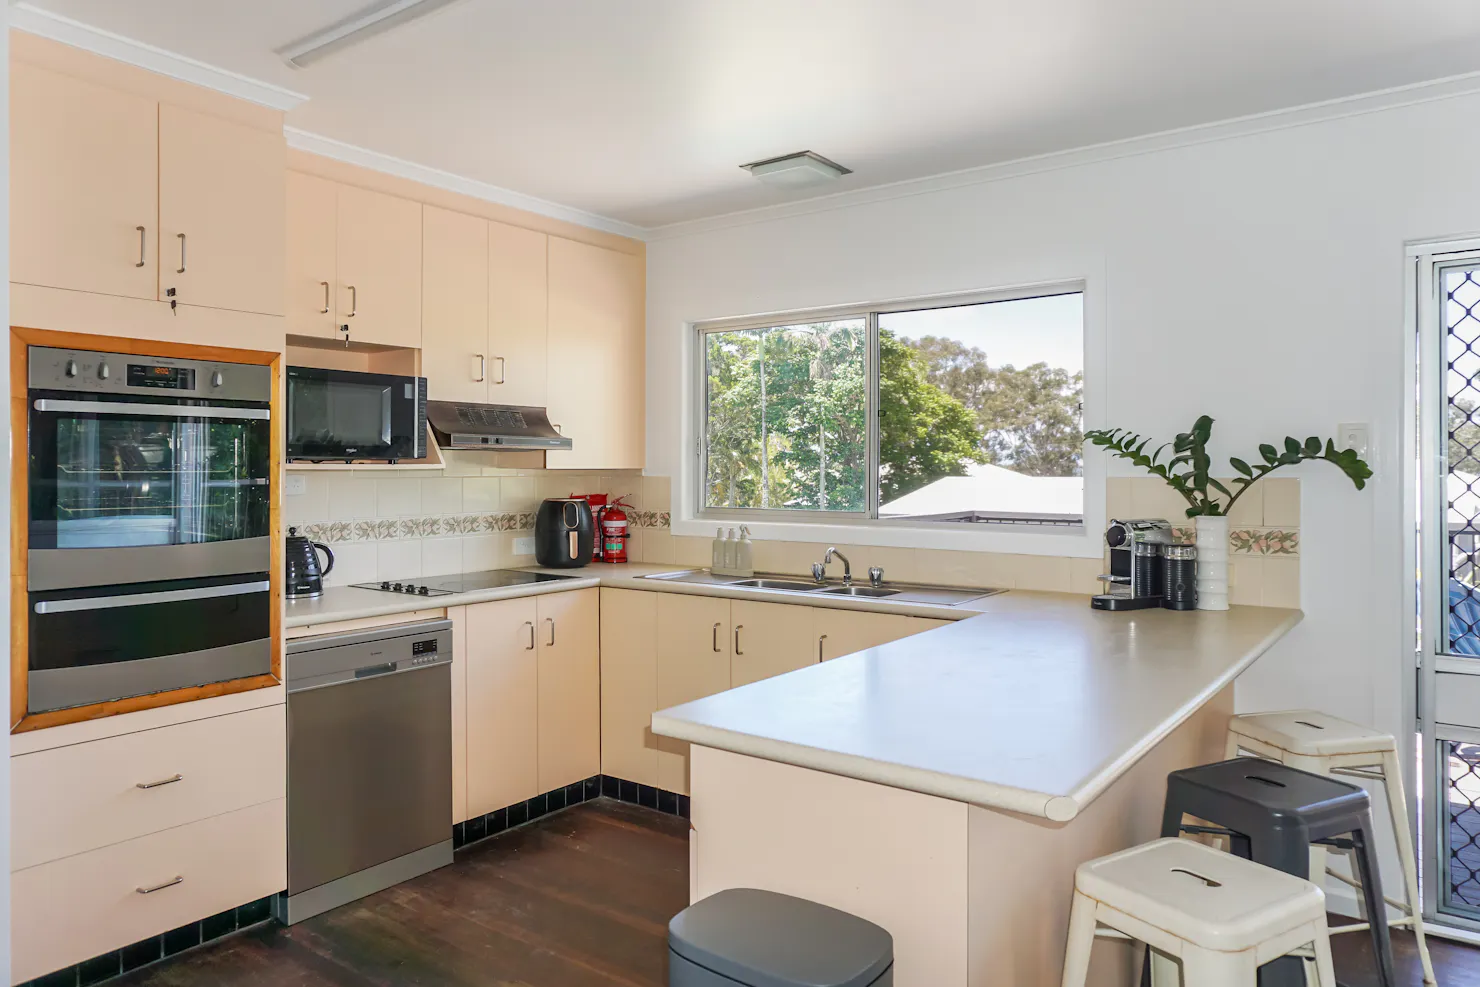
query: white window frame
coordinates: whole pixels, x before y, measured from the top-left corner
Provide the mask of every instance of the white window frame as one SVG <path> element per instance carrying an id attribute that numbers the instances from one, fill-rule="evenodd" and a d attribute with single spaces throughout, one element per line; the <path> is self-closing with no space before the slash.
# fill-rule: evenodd
<path id="1" fill-rule="evenodd" d="M 716 527 L 747 526 L 758 539 L 1096 558 L 1102 555 L 1101 537 L 1105 521 L 1105 456 L 1087 451 L 1082 460 L 1085 483 L 1084 510 L 1079 524 L 1019 524 L 1009 521 L 985 524 L 870 517 L 877 509 L 878 415 L 869 415 L 867 513 L 704 508 L 706 372 L 704 337 L 711 332 L 766 328 L 854 318 L 865 318 L 869 343 L 865 368 L 871 390 L 867 407 L 877 409 L 877 317 L 884 314 L 1077 293 L 1083 295 L 1084 319 L 1083 428 L 1103 427 L 1105 337 L 1103 303 L 1096 279 L 1081 277 L 1021 284 L 1008 287 L 693 322 L 685 325 L 687 407 L 681 477 L 676 485 L 672 529 L 676 535 L 713 536 Z"/>

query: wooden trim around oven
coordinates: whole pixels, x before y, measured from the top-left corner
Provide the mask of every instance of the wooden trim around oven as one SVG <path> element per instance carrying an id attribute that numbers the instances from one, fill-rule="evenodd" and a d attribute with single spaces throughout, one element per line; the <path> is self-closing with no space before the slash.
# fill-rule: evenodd
<path id="1" fill-rule="evenodd" d="M 12 326 L 10 344 L 11 426 L 11 534 L 10 557 L 11 589 L 11 734 L 280 685 L 282 681 L 282 472 L 284 435 L 281 425 L 281 353 L 184 344 Z M 267 365 L 272 371 L 270 450 L 271 470 L 269 533 L 271 539 L 270 572 L 270 644 L 272 651 L 270 674 L 27 715 L 28 630 L 27 559 L 28 518 L 28 347 L 32 345 L 148 356 Z"/>

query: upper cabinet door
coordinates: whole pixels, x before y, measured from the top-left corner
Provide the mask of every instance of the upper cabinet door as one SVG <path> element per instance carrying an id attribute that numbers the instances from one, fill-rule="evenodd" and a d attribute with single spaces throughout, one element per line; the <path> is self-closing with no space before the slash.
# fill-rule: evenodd
<path id="1" fill-rule="evenodd" d="M 488 258 L 490 375 L 487 399 L 493 403 L 544 407 L 547 402 L 547 318 L 548 288 L 547 253 L 549 237 L 545 234 L 495 222 L 489 222 Z"/>
<path id="2" fill-rule="evenodd" d="M 352 341 L 413 348 L 421 347 L 422 207 L 419 203 L 343 184 L 338 189 L 337 229 L 338 289 L 337 306 L 339 326 L 347 326 Z"/>
<path id="3" fill-rule="evenodd" d="M 154 300 L 158 293 L 157 162 L 158 105 L 152 100 L 98 86 L 17 61 L 11 69 L 11 112 L 10 279 L 16 282 Z"/>
<path id="4" fill-rule="evenodd" d="M 159 105 L 160 298 L 168 297 L 168 288 L 175 288 L 180 303 L 263 314 L 283 314 L 285 223 L 285 142 L 282 134 L 257 129 L 167 104 Z"/>
<path id="5" fill-rule="evenodd" d="M 337 279 L 336 238 L 337 185 L 331 181 L 290 170 L 286 177 L 286 274 L 285 285 L 286 333 L 295 335 L 329 337 L 340 336 L 335 320 L 334 298 Z"/>
<path id="6" fill-rule="evenodd" d="M 547 452 L 548 468 L 591 468 L 636 469 L 644 466 L 645 373 L 643 264 L 639 257 L 557 237 L 549 237 L 549 351 L 553 356 L 548 374 L 548 405 L 552 423 L 560 424 L 562 433 L 574 441 L 571 452 Z"/>
<path id="7" fill-rule="evenodd" d="M 488 223 L 485 219 L 423 205 L 422 345 L 422 372 L 428 379 L 428 398 L 443 401 L 486 402 L 493 361 L 488 346 L 489 300 Z"/>

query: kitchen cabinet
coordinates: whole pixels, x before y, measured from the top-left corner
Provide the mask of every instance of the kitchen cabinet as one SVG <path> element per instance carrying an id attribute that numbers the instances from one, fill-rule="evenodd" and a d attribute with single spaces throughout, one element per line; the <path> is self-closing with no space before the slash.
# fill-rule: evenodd
<path id="1" fill-rule="evenodd" d="M 488 222 L 488 323 L 487 330 L 488 390 L 486 400 L 499 404 L 545 407 L 547 402 L 548 235 L 498 222 Z"/>
<path id="2" fill-rule="evenodd" d="M 282 134 L 256 129 L 165 103 L 159 106 L 159 230 L 160 298 L 186 304 L 274 315 L 283 314 L 285 227 L 285 142 Z"/>
<path id="3" fill-rule="evenodd" d="M 651 730 L 651 714 L 657 710 L 657 593 L 604 588 L 600 589 L 601 734 L 601 773 L 650 786 L 658 786 L 658 753 Z"/>
<path id="4" fill-rule="evenodd" d="M 428 397 L 435 401 L 488 402 L 490 358 L 489 342 L 490 278 L 488 222 L 481 218 L 430 206 L 423 206 L 422 309 L 422 374 L 428 378 Z"/>
<path id="5" fill-rule="evenodd" d="M 730 599 L 658 593 L 656 603 L 656 666 L 657 708 L 662 709 L 682 704 L 724 691 L 730 687 L 731 669 Z M 682 794 L 688 794 L 688 743 L 660 737 L 656 738 L 658 750 L 658 787 Z"/>
<path id="6" fill-rule="evenodd" d="M 732 657 L 730 687 L 737 687 L 817 663 L 819 657 L 813 644 L 816 611 L 809 607 L 739 600 L 731 600 L 730 607 Z"/>
<path id="7" fill-rule="evenodd" d="M 333 297 L 337 282 L 337 185 L 329 180 L 290 170 L 286 175 L 285 332 L 292 335 L 332 338 L 339 336 Z"/>
<path id="8" fill-rule="evenodd" d="M 947 622 L 894 614 L 821 608 L 815 608 L 815 645 L 819 660 L 827 660 L 874 647 L 940 626 Z"/>
<path id="9" fill-rule="evenodd" d="M 451 695 L 452 792 L 452 821 L 459 824 L 469 817 L 467 798 L 467 705 L 466 676 L 468 641 L 467 606 L 447 608 L 446 614 L 453 624 L 453 657 L 451 667 Z"/>
<path id="10" fill-rule="evenodd" d="M 538 770 L 538 654 L 536 628 L 539 618 L 536 596 L 470 605 L 466 609 L 466 795 L 468 816 L 477 816 L 527 799 L 540 793 Z"/>
<path id="11" fill-rule="evenodd" d="M 552 236 L 548 247 L 548 350 L 551 355 L 547 402 L 551 422 L 573 441 L 573 450 L 547 453 L 547 468 L 634 469 L 644 466 L 644 414 L 645 372 L 643 260 L 635 256 Z"/>
<path id="12" fill-rule="evenodd" d="M 599 590 L 595 588 L 537 596 L 537 677 L 538 708 L 537 723 L 538 793 L 560 788 L 600 773 L 600 715 Z"/>
<path id="13" fill-rule="evenodd" d="M 336 249 L 338 284 L 335 300 L 338 327 L 348 326 L 348 336 L 355 342 L 414 348 L 421 347 L 422 206 L 416 202 L 353 186 L 338 185 L 336 201 Z"/>

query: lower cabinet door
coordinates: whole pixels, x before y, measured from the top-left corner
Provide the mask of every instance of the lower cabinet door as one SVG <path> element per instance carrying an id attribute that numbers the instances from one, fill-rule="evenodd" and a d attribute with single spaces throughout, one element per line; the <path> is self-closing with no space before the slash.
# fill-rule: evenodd
<path id="1" fill-rule="evenodd" d="M 595 588 L 538 596 L 538 792 L 547 792 L 600 773 L 600 679 L 599 590 Z"/>
<path id="2" fill-rule="evenodd" d="M 730 600 L 659 592 L 657 596 L 657 709 L 665 709 L 724 691 L 730 687 L 731 667 Z M 689 744 L 670 738 L 658 738 L 658 788 L 688 795 Z"/>
<path id="3" fill-rule="evenodd" d="M 286 883 L 286 800 L 282 798 L 12 872 L 11 974 L 13 982 L 23 982 L 285 889 Z"/>
<path id="4" fill-rule="evenodd" d="M 815 625 L 814 646 L 819 660 L 827 660 L 874 647 L 927 630 L 932 621 L 900 615 L 836 609 L 817 608 L 815 612 Z"/>
<path id="5" fill-rule="evenodd" d="M 817 663 L 819 659 L 814 644 L 814 610 L 810 607 L 736 600 L 731 600 L 732 635 L 731 687 L 737 687 Z"/>
<path id="6" fill-rule="evenodd" d="M 600 590 L 601 616 L 600 664 L 601 668 L 601 773 L 650 786 L 658 786 L 657 744 L 651 732 L 651 715 L 657 708 L 657 593 L 604 588 Z"/>
<path id="7" fill-rule="evenodd" d="M 540 792 L 537 772 L 537 705 L 538 685 L 536 627 L 538 620 L 536 597 L 473 604 L 466 607 L 466 799 L 468 816 L 477 816 L 530 798 Z"/>

